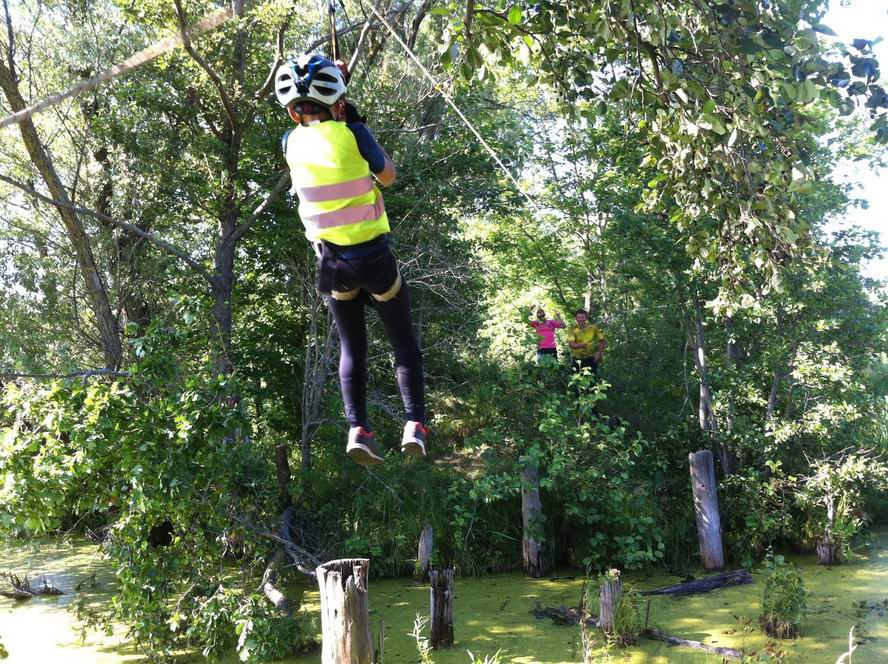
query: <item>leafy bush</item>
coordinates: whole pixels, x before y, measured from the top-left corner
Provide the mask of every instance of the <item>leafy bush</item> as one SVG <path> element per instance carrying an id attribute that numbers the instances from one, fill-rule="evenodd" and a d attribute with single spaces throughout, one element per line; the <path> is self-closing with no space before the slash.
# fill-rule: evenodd
<path id="1" fill-rule="evenodd" d="M 839 558 L 847 556 L 852 540 L 871 519 L 865 509 L 867 493 L 883 491 L 888 485 L 888 465 L 865 451 L 817 461 L 811 465 L 811 473 L 800 481 L 796 498 L 798 504 L 803 510 L 803 530 L 809 540 L 820 541 L 839 546 Z"/>
<path id="2" fill-rule="evenodd" d="M 116 588 L 108 608 L 101 613 L 80 611 L 90 624 L 99 627 L 118 620 L 126 624 L 130 638 L 152 659 L 160 660 L 181 649 L 196 649 L 216 655 L 233 646 L 238 635 L 249 634 L 242 650 L 254 658 L 286 650 L 275 621 L 250 596 L 268 543 L 260 538 L 246 538 L 242 589 L 230 589 L 229 572 L 219 565 L 220 541 L 244 515 L 250 514 L 259 528 L 264 515 L 257 506 L 273 505 L 270 464 L 245 439 L 247 424 L 236 404 L 237 383 L 217 376 L 211 367 L 179 366 L 174 353 L 177 333 L 155 328 L 136 341 L 139 361 L 130 367 L 127 381 L 71 380 L 37 384 L 8 385 L 4 393 L 4 424 L 0 472 L 6 479 L 0 498 L 0 529 L 16 533 L 43 533 L 82 515 L 99 515 L 109 526 L 103 551 L 116 568 Z"/>
<path id="3" fill-rule="evenodd" d="M 544 504 L 564 513 L 563 527 L 573 540 L 568 545 L 577 549 L 584 566 L 601 569 L 609 565 L 617 565 L 624 569 L 637 569 L 663 558 L 664 546 L 660 527 L 661 513 L 638 464 L 646 455 L 654 451 L 651 445 L 639 435 L 631 436 L 624 423 L 612 427 L 593 412 L 606 395 L 606 385 L 582 386 L 578 397 L 570 391 L 548 395 L 540 410 L 539 430 L 543 435 L 543 442 L 530 448 L 528 456 L 539 456 L 544 472 L 539 483 L 546 492 Z"/>
<path id="4" fill-rule="evenodd" d="M 470 651 L 466 651 L 469 657 L 470 664 L 501 664 L 502 660 L 501 654 L 501 650 L 498 650 L 495 654 L 482 657 L 474 654 Z"/>
<path id="5" fill-rule="evenodd" d="M 799 632 L 799 626 L 807 611 L 810 593 L 804 586 L 799 568 L 791 563 L 786 563 L 783 556 L 767 557 L 764 567 L 765 580 L 762 598 L 762 612 L 760 616 L 760 623 L 765 633 L 770 636 L 783 639 L 796 637 Z"/>
<path id="6" fill-rule="evenodd" d="M 791 515 L 788 508 L 791 498 L 792 487 L 784 476 L 779 463 L 769 463 L 770 475 L 765 477 L 753 468 L 727 477 L 721 482 L 722 516 L 722 529 L 726 547 L 735 561 L 745 567 L 750 568 L 761 558 L 769 547 L 791 532 Z"/>

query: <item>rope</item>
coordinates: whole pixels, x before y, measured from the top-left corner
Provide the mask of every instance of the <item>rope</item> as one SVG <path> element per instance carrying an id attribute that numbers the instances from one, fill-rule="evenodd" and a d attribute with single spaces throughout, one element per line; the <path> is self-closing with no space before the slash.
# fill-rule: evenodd
<path id="1" fill-rule="evenodd" d="M 181 35 L 177 33 L 158 41 L 135 54 L 123 62 L 99 74 L 92 78 L 81 82 L 65 91 L 47 98 L 33 105 L 12 114 L 0 120 L 0 128 L 16 123 L 20 123 L 33 115 L 53 106 L 68 98 L 94 88 L 104 82 L 122 75 L 139 66 L 148 62 L 173 49 L 181 43 Z M 231 8 L 224 8 L 206 16 L 187 31 L 188 37 L 197 36 L 222 24 L 232 16 Z"/>
<path id="2" fill-rule="evenodd" d="M 360 0 L 363 5 L 368 8 L 386 28 L 426 77 L 464 123 L 490 155 L 512 183 L 520 194 L 524 196 L 534 209 L 539 211 L 540 207 L 534 199 L 524 190 L 519 182 L 503 162 L 495 151 L 487 142 L 471 122 L 457 106 L 453 100 L 422 63 L 413 51 L 400 37 L 394 29 L 374 6 L 365 0 Z"/>

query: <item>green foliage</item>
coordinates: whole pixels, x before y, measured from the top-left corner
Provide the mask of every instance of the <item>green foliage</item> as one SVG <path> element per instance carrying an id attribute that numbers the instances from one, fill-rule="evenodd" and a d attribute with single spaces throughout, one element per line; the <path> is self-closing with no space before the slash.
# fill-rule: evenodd
<path id="1" fill-rule="evenodd" d="M 771 463 L 766 473 L 759 473 L 751 469 L 725 478 L 720 485 L 723 523 L 722 530 L 725 543 L 733 559 L 743 566 L 751 568 L 774 543 L 792 537 L 792 522 L 790 510 L 793 489 L 783 475 L 779 465 Z"/>
<path id="2" fill-rule="evenodd" d="M 413 631 L 408 635 L 413 638 L 415 642 L 420 664 L 432 664 L 433 660 L 431 656 L 431 646 L 429 638 L 423 635 L 423 631 L 428 624 L 430 618 L 417 613 L 414 620 Z"/>
<path id="3" fill-rule="evenodd" d="M 840 455 L 836 458 L 816 461 L 811 466 L 811 475 L 801 479 L 796 499 L 804 514 L 803 521 L 805 535 L 812 540 L 820 540 L 839 545 L 841 554 L 847 557 L 852 540 L 869 521 L 870 517 L 865 509 L 867 493 L 877 493 L 888 489 L 888 464 L 865 451 Z"/>
<path id="4" fill-rule="evenodd" d="M 502 660 L 501 654 L 501 650 L 499 650 L 492 655 L 485 655 L 483 658 L 479 655 L 472 654 L 472 651 L 467 651 L 470 664 L 501 664 Z"/>
<path id="5" fill-rule="evenodd" d="M 253 662 L 278 660 L 290 655 L 310 649 L 316 645 L 317 625 L 307 619 L 298 621 L 278 615 L 264 597 L 253 597 L 239 604 L 233 616 L 236 634 L 238 635 L 237 650 L 240 660 L 244 662 Z"/>
<path id="6" fill-rule="evenodd" d="M 760 617 L 760 623 L 766 634 L 780 639 L 793 638 L 799 634 L 799 626 L 807 611 L 810 593 L 804 586 L 799 568 L 794 564 L 785 562 L 783 556 L 768 556 L 763 567 L 765 578 L 762 597 L 762 611 Z"/>
<path id="7" fill-rule="evenodd" d="M 579 376 L 565 394 L 551 393 L 543 400 L 538 428 L 546 445 L 531 445 L 526 454 L 527 459 L 539 458 L 545 462 L 545 476 L 539 480 L 549 503 L 552 499 L 563 505 L 564 521 L 562 527 L 579 535 L 576 542 L 584 567 L 601 568 L 609 564 L 617 564 L 626 569 L 636 569 L 662 558 L 664 545 L 658 523 L 659 513 L 650 490 L 640 481 L 637 466 L 651 445 L 638 434 L 631 436 L 625 423 L 612 427 L 594 412 L 606 397 L 606 384 L 596 384 L 588 377 Z"/>
<path id="8" fill-rule="evenodd" d="M 230 589 L 225 570 L 219 567 L 219 540 L 231 530 L 231 518 L 248 514 L 248 506 L 265 499 L 270 468 L 256 456 L 256 450 L 242 441 L 243 417 L 230 400 L 234 384 L 206 371 L 184 371 L 168 346 L 178 336 L 168 330 L 154 330 L 136 340 L 140 361 L 130 367 L 129 381 L 74 380 L 7 386 L 4 396 L 3 454 L 0 469 L 5 479 L 2 494 L 2 527 L 8 532 L 44 532 L 55 528 L 71 515 L 101 514 L 111 527 L 103 551 L 115 562 L 116 591 L 104 617 L 80 608 L 89 625 L 120 619 L 126 624 L 129 636 L 151 657 L 160 659 L 183 647 L 195 647 L 215 655 L 234 644 L 236 633 L 241 634 L 241 651 L 257 658 L 280 652 L 305 640 L 291 628 L 285 629 L 249 595 Z M 152 532 L 159 529 L 170 535 L 167 545 L 152 541 Z"/>

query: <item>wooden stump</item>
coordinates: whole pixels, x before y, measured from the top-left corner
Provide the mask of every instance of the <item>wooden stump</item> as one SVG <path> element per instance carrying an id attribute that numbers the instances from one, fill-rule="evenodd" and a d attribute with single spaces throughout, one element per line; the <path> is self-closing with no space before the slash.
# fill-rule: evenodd
<path id="1" fill-rule="evenodd" d="M 611 633 L 614 629 L 616 609 L 622 594 L 622 584 L 619 570 L 609 570 L 601 586 L 600 591 L 599 626 L 605 633 Z"/>
<path id="2" fill-rule="evenodd" d="M 320 593 L 323 644 L 322 649 L 322 664 L 374 664 L 374 652 L 368 610 L 368 581 L 369 559 L 343 559 L 331 561 L 317 567 L 316 571 Z"/>
<path id="3" fill-rule="evenodd" d="M 523 537 L 522 542 L 523 564 L 525 572 L 534 578 L 540 578 L 544 572 L 544 567 L 541 555 L 541 543 L 531 535 L 533 525 L 539 523 L 542 512 L 540 499 L 538 474 L 535 467 L 529 466 L 521 471 L 522 495 Z"/>
<path id="4" fill-rule="evenodd" d="M 818 562 L 819 565 L 835 565 L 839 564 L 839 547 L 837 543 L 825 539 L 816 541 L 816 550 Z"/>
<path id="5" fill-rule="evenodd" d="M 724 567 L 724 555 L 723 551 L 713 457 L 711 451 L 705 450 L 689 454 L 689 461 L 701 561 L 705 570 L 716 570 Z"/>
<path id="6" fill-rule="evenodd" d="M 430 627 L 431 635 L 430 640 L 432 648 L 436 649 L 452 647 L 454 642 L 453 621 L 453 569 L 448 569 L 440 573 L 436 571 L 430 571 Z"/>
<path id="7" fill-rule="evenodd" d="M 425 579 L 428 573 L 433 552 L 433 529 L 430 524 L 426 524 L 422 531 L 418 546 L 416 576 L 421 579 Z"/>

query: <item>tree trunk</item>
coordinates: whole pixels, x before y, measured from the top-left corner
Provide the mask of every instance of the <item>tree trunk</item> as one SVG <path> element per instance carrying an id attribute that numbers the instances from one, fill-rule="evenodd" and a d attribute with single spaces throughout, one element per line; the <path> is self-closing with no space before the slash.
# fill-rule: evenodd
<path id="1" fill-rule="evenodd" d="M 816 542 L 816 549 L 819 565 L 834 565 L 839 564 L 839 550 L 838 543 L 834 541 L 832 536 L 836 517 L 835 500 L 833 496 L 829 495 L 825 500 L 827 511 L 827 523 L 824 534 L 824 537 Z"/>
<path id="2" fill-rule="evenodd" d="M 343 559 L 331 561 L 319 566 L 316 571 L 320 593 L 323 644 L 322 649 L 322 664 L 374 664 L 374 649 L 370 626 L 368 603 L 368 583 L 369 559 Z"/>
<path id="3" fill-rule="evenodd" d="M 730 476 L 734 471 L 735 461 L 733 453 L 720 437 L 719 432 L 718 419 L 713 407 L 713 398 L 709 383 L 708 368 L 705 351 L 706 345 L 705 332 L 703 324 L 702 303 L 699 297 L 695 295 L 694 299 L 693 344 L 694 348 L 693 359 L 699 380 L 699 407 L 698 414 L 701 431 L 708 434 L 718 455 L 720 463 L 725 474 Z"/>
<path id="4" fill-rule="evenodd" d="M 540 578 L 544 572 L 544 567 L 541 555 L 541 544 L 533 535 L 533 530 L 540 522 L 540 517 L 542 513 L 539 491 L 539 483 L 537 469 L 529 465 L 521 471 L 522 496 L 523 536 L 522 542 L 523 562 L 525 572 L 535 578 Z"/>
<path id="5" fill-rule="evenodd" d="M 433 551 L 433 529 L 430 524 L 426 524 L 421 533 L 418 546 L 416 574 L 418 578 L 425 579 L 428 573 Z"/>
<path id="6" fill-rule="evenodd" d="M 117 320 L 112 311 L 104 285 L 93 255 L 89 237 L 78 215 L 71 208 L 57 207 L 71 243 L 85 283 L 102 347 L 106 368 L 117 369 L 122 361 L 122 349 Z M 70 205 L 71 201 L 49 155 L 43 146 L 33 121 L 29 118 L 18 122 L 22 137 L 32 162 L 40 173 L 53 199 L 63 204 Z M 0 86 L 3 90 L 13 112 L 23 110 L 26 106 L 11 71 L 0 61 Z"/>
<path id="7" fill-rule="evenodd" d="M 838 544 L 828 539 L 824 538 L 816 541 L 816 552 L 819 565 L 835 565 L 839 564 L 839 549 Z"/>
<path id="8" fill-rule="evenodd" d="M 430 616 L 431 646 L 435 649 L 452 647 L 454 642 L 453 617 L 453 569 L 445 569 L 442 574 L 436 571 L 430 571 Z"/>
<path id="9" fill-rule="evenodd" d="M 689 461 L 701 560 L 705 570 L 716 570 L 724 567 L 724 560 L 713 458 L 710 451 L 704 450 L 689 454 Z"/>
<path id="10" fill-rule="evenodd" d="M 586 278 L 586 287 L 584 295 L 584 307 L 587 312 L 589 312 L 589 316 L 592 316 L 592 309 L 595 302 L 595 295 L 596 289 L 595 276 L 591 271 L 587 271 Z"/>
<path id="11" fill-rule="evenodd" d="M 600 593 L 599 627 L 606 633 L 612 633 L 614 630 L 616 609 L 622 594 L 622 585 L 619 570 L 610 570 L 609 575 L 616 572 L 613 579 L 606 577 L 601 586 Z"/>

